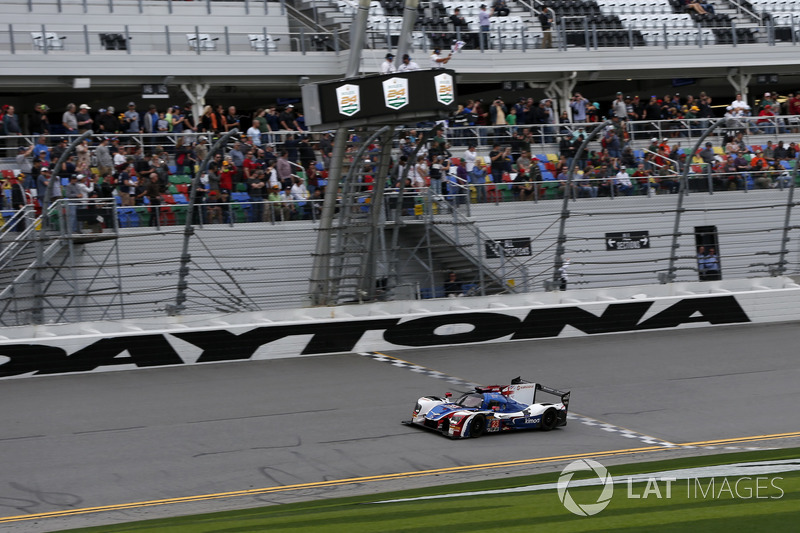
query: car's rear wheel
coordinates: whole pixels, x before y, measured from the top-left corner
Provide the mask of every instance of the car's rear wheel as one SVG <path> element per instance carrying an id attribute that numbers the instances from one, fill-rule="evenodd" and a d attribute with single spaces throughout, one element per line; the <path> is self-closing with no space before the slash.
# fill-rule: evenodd
<path id="1" fill-rule="evenodd" d="M 440 426 L 440 430 L 443 435 L 448 436 L 449 436 L 449 432 L 450 420 L 448 419 L 444 419 L 441 424 Z"/>
<path id="2" fill-rule="evenodd" d="M 470 436 L 475 438 L 479 437 L 485 433 L 486 425 L 486 419 L 484 415 L 479 414 L 472 418 L 469 424 L 469 430 Z"/>
<path id="3" fill-rule="evenodd" d="M 558 421 L 558 417 L 556 409 L 551 407 L 549 408 L 543 413 L 541 421 L 541 429 L 544 431 L 549 431 L 556 427 Z"/>

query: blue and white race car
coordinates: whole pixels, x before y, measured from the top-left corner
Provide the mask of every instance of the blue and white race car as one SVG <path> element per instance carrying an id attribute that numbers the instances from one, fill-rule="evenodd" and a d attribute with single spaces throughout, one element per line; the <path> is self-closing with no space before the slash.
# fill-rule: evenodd
<path id="1" fill-rule="evenodd" d="M 519 377 L 514 379 L 510 385 L 501 386 L 497 385 L 476 387 L 474 391 L 463 395 L 455 401 L 451 401 L 451 394 L 447 393 L 444 398 L 433 396 L 426 396 L 419 399 L 414 409 L 411 421 L 405 423 L 438 431 L 451 438 L 478 437 L 486 433 L 496 433 L 510 430 L 529 429 L 539 429 L 547 431 L 566 424 L 570 393 L 523 380 Z M 537 393 L 546 393 L 561 399 L 558 403 L 541 402 L 537 401 Z"/>

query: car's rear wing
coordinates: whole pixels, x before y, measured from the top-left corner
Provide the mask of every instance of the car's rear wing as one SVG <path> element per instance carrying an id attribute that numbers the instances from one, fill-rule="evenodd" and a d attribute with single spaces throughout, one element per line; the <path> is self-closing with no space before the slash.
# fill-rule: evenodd
<path id="1" fill-rule="evenodd" d="M 542 392 L 560 397 L 562 403 L 568 410 L 570 395 L 570 391 L 564 391 L 539 384 L 536 384 L 536 391 L 542 391 Z M 535 400 L 535 394 L 534 397 Z"/>

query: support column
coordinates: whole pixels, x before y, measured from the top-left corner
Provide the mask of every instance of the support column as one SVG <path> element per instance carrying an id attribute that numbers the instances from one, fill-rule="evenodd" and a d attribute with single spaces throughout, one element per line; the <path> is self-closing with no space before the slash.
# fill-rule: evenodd
<path id="1" fill-rule="evenodd" d="M 348 64 L 346 73 L 346 77 L 353 77 L 357 75 L 359 70 L 365 41 L 366 28 L 370 4 L 370 0 L 359 0 L 359 4 L 352 23 L 350 33 L 351 50 L 348 59 Z"/>
<path id="2" fill-rule="evenodd" d="M 577 83 L 577 72 L 573 71 L 569 76 L 551 81 L 544 91 L 547 97 L 554 101 L 554 107 L 556 114 L 556 124 L 562 111 L 566 110 L 571 120 L 571 109 L 569 105 L 570 98 Z"/>
<path id="3" fill-rule="evenodd" d="M 203 109 L 206 105 L 205 100 L 205 96 L 210 88 L 210 84 L 205 84 L 195 83 L 190 86 L 186 84 L 181 84 L 181 88 L 192 104 L 192 108 L 196 127 L 199 125 Z"/>
<path id="4" fill-rule="evenodd" d="M 411 39 L 418 13 L 419 0 L 406 0 L 404 5 L 402 25 L 397 48 L 397 61 L 400 62 L 404 54 L 409 54 L 411 49 Z"/>
<path id="5" fill-rule="evenodd" d="M 742 70 L 738 68 L 732 68 L 728 70 L 727 79 L 737 93 L 741 94 L 743 101 L 748 103 L 750 105 L 748 101 L 748 85 L 752 76 L 751 74 L 742 72 Z"/>

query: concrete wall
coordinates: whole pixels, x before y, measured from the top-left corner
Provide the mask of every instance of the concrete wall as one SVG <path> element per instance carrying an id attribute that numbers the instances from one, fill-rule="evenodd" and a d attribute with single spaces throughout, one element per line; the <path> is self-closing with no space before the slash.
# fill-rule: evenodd
<path id="1" fill-rule="evenodd" d="M 767 278 L 726 282 L 690 283 L 525 295 L 381 303 L 363 305 L 198 317 L 177 317 L 5 329 L 0 344 L 0 378 L 26 377 L 55 374 L 93 372 L 242 360 L 271 359 L 357 351 L 398 350 L 411 347 L 438 346 L 643 331 L 800 320 L 800 287 L 791 278 Z"/>

